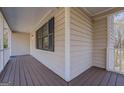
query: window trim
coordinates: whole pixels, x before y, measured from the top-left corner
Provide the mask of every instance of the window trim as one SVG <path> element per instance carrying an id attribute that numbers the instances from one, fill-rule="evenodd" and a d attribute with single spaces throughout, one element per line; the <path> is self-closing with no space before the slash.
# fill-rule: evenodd
<path id="1" fill-rule="evenodd" d="M 36 49 L 48 51 L 54 52 L 54 44 L 55 40 L 54 42 L 54 36 L 55 24 L 54 17 L 51 18 L 51 19 L 47 21 L 44 25 L 41 25 L 43 26 L 39 28 L 36 32 L 36 43 L 35 46 L 36 44 Z M 43 38 L 46 38 L 44 37 L 48 37 L 48 48 L 44 48 L 43 45 Z M 48 34 L 44 36 L 43 35 L 43 30 L 42 32 L 43 27 L 47 24 L 48 24 Z M 53 24 L 53 30 L 52 28 L 53 32 L 51 34 L 50 31 L 50 22 L 52 20 L 53 22 L 52 26 Z M 52 36 L 52 46 L 50 49 L 50 38 L 49 40 L 50 36 Z M 41 39 L 41 44 L 42 44 L 40 49 L 39 44 L 39 39 Z M 40 30 L 41 37 L 40 38 L 38 37 L 39 33 Z"/>

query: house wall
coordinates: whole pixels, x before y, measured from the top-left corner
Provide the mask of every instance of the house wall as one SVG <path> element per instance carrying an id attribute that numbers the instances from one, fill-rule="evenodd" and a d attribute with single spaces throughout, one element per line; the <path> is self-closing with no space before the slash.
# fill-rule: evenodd
<path id="1" fill-rule="evenodd" d="M 107 27 L 108 23 L 108 19 L 107 21 L 109 15 L 114 14 L 112 13 L 123 11 L 124 9 L 123 7 L 116 7 L 118 8 L 114 8 L 110 10 L 99 14 L 92 17 L 92 18 L 94 21 L 93 20 L 94 35 L 94 50 L 93 54 L 94 52 L 93 59 L 93 66 L 101 67 L 102 68 L 106 68 L 107 62 L 107 57 L 106 59 L 107 55 L 107 37 L 108 31 L 107 31 L 108 29 L 108 25 Z"/>
<path id="2" fill-rule="evenodd" d="M 56 12 L 52 12 L 50 13 L 42 20 L 37 28 L 37 29 L 40 27 L 52 17 L 54 16 L 55 18 L 55 51 L 53 52 L 41 50 L 36 49 L 36 42 L 35 31 L 31 32 L 30 37 L 30 47 L 31 55 L 32 55 L 41 62 L 53 71 L 64 79 L 68 81 L 72 80 L 74 78 L 89 68 L 89 67 L 94 66 L 105 68 L 106 66 L 106 58 L 107 38 L 107 14 L 102 16 L 96 16 L 98 15 L 92 17 L 90 16 L 84 11 L 79 8 L 68 8 L 70 9 L 64 8 L 59 8 Z"/>
<path id="3" fill-rule="evenodd" d="M 92 66 L 92 58 L 93 54 L 92 56 L 93 48 L 93 34 L 92 19 L 87 15 L 86 14 L 86 13 L 78 8 L 71 8 L 70 15 L 71 15 L 70 24 L 70 35 L 71 39 L 70 37 L 71 42 L 70 40 L 71 45 L 70 50 L 70 58 L 71 62 L 70 60 L 71 65 L 70 70 L 71 68 L 70 72 L 71 70 L 71 77 L 70 75 L 71 79 L 72 79 L 80 74 L 86 70 L 90 67 Z"/>
<path id="4" fill-rule="evenodd" d="M 107 17 L 104 17 L 104 18 L 96 20 L 95 19 L 93 23 L 94 31 L 94 50 L 93 55 L 94 53 L 93 58 L 93 65 L 98 67 L 105 68 L 106 66 L 106 53 L 107 49 L 106 51 L 107 47 Z"/>
<path id="5" fill-rule="evenodd" d="M 11 55 L 11 31 L 5 19 L 4 18 L 4 17 L 0 11 L 0 73 L 2 71 L 9 60 L 9 59 Z M 8 48 L 4 48 L 3 45 L 3 34 L 5 30 L 8 32 Z"/>
<path id="6" fill-rule="evenodd" d="M 25 55 L 30 54 L 30 35 L 27 33 L 22 33 L 16 32 L 14 33 L 13 31 L 12 36 L 12 40 L 11 44 L 12 46 L 11 55 L 14 56 L 21 55 Z"/>
<path id="7" fill-rule="evenodd" d="M 64 79 L 65 79 L 65 75 L 64 77 L 65 73 L 65 22 L 64 24 L 65 20 L 65 12 L 64 8 L 60 8 L 58 9 L 53 11 L 47 14 L 41 22 L 40 22 L 38 27 L 36 28 L 38 29 L 40 27 L 46 22 L 54 16 L 55 20 L 55 34 L 54 32 L 55 37 L 54 50 L 54 52 L 42 50 L 36 49 L 36 41 L 35 43 L 36 39 L 35 34 L 36 34 L 36 30 L 32 32 L 31 31 L 30 38 L 30 45 L 31 55 L 37 59 L 42 63 L 45 65 L 54 72 L 60 76 Z"/>

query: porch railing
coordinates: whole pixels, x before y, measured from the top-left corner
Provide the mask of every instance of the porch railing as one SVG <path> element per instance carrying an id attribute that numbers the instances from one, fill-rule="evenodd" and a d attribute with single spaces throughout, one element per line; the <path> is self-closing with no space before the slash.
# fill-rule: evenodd
<path id="1" fill-rule="evenodd" d="M 115 61 L 114 65 L 115 71 L 119 71 L 123 73 L 124 73 L 124 48 L 115 48 L 114 51 L 114 61 Z"/>

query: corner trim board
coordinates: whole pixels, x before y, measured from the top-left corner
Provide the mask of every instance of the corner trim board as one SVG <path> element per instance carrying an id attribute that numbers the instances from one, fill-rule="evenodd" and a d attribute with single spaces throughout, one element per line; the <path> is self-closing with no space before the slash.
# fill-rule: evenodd
<path id="1" fill-rule="evenodd" d="M 66 6 L 65 11 L 65 79 L 67 82 L 70 81 L 70 8 L 69 7 L 67 8 Z"/>

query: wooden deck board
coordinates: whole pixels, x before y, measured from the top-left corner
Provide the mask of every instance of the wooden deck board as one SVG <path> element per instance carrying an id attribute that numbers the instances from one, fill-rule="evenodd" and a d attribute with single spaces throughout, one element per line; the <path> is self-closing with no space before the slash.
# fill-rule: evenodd
<path id="1" fill-rule="evenodd" d="M 50 76 L 46 78 L 46 80 L 48 83 L 48 85 L 52 85 L 54 82 L 54 85 L 61 85 L 59 84 L 64 85 L 68 84 L 67 83 L 53 72 L 49 69 L 43 65 L 35 59 L 32 59 L 34 64 L 34 62 L 38 63 L 34 66 L 38 66 L 36 67 L 38 68 L 40 72 L 43 72 L 41 73 L 44 77 L 45 79 L 46 76 Z M 30 60 L 30 62 L 31 62 L 31 61 Z"/>
<path id="2" fill-rule="evenodd" d="M 5 67 L 4 69 L 0 74 L 0 81 L 1 83 L 7 71 L 9 66 L 9 62 L 8 62 Z"/>
<path id="3" fill-rule="evenodd" d="M 23 61 L 18 62 L 20 63 L 20 85 L 25 85 L 23 86 L 27 85 L 27 83 L 25 75 L 24 68 L 22 62 Z"/>
<path id="4" fill-rule="evenodd" d="M 3 83 L 7 83 L 9 79 L 10 75 L 10 74 L 12 67 L 12 65 L 14 64 L 10 63 L 6 72 L 2 81 Z"/>
<path id="5" fill-rule="evenodd" d="M 83 73 L 79 76 L 75 78 L 71 81 L 69 85 L 74 85 L 72 86 L 78 85 L 76 86 L 84 85 L 87 80 L 95 73 L 95 69 L 97 68 L 92 67 L 94 68 L 89 69 Z"/>
<path id="6" fill-rule="evenodd" d="M 14 81 L 15 73 L 16 69 L 15 71 L 16 65 L 16 61 L 12 60 L 15 61 L 11 64 L 13 64 L 11 71 L 10 76 L 8 81 L 13 83 Z"/>
<path id="7" fill-rule="evenodd" d="M 111 75 L 111 72 L 106 72 L 106 73 L 103 77 L 103 78 L 100 83 L 99 85 L 102 86 L 107 86 L 108 83 Z"/>
<path id="8" fill-rule="evenodd" d="M 108 85 L 111 86 L 115 86 L 116 84 L 117 77 L 117 73 L 112 72 L 112 74 L 109 80 Z"/>
<path id="9" fill-rule="evenodd" d="M 31 60 L 30 62 L 32 62 L 32 64 L 35 70 L 35 73 L 37 73 L 39 75 L 37 77 L 40 78 L 41 85 L 51 85 L 51 83 L 53 83 L 53 82 L 51 82 L 52 80 L 50 79 L 50 77 L 46 78 L 46 73 L 44 73 L 43 69 L 40 69 L 39 65 L 35 65 L 34 62 L 36 62 L 36 60 Z M 56 83 L 54 82 L 55 85 Z M 33 61 L 33 62 L 32 61 Z"/>
<path id="10" fill-rule="evenodd" d="M 34 72 L 31 67 L 31 63 L 29 63 L 29 62 L 26 57 L 25 60 L 26 64 L 25 62 L 26 68 L 27 68 L 32 79 L 33 83 L 35 86 L 39 86 L 40 84 L 40 83 L 37 78 L 36 74 Z"/>
<path id="11" fill-rule="evenodd" d="M 99 69 L 102 71 L 100 72 L 99 72 L 97 76 L 93 81 L 91 85 L 96 86 L 100 85 L 100 83 L 106 73 L 103 69 Z"/>
<path id="12" fill-rule="evenodd" d="M 14 83 L 16 86 L 20 85 L 20 67 L 19 63 L 20 63 L 19 57 L 16 58 L 16 63 L 15 72 Z"/>
<path id="13" fill-rule="evenodd" d="M 124 76 L 120 74 L 118 74 L 116 84 L 118 86 L 124 86 Z"/>
<path id="14" fill-rule="evenodd" d="M 98 79 L 99 73 L 100 73 L 99 70 L 101 69 L 95 69 L 93 74 L 90 76 L 89 76 L 87 80 L 83 85 L 88 86 L 92 85 L 94 81 L 94 80 Z"/>
<path id="15" fill-rule="evenodd" d="M 46 84 L 45 80 L 45 76 L 43 79 L 43 76 L 40 76 L 44 73 L 40 74 L 38 67 L 36 67 L 36 65 L 33 59 L 29 57 L 28 60 L 30 59 L 31 60 L 27 62 L 30 62 L 28 64 L 30 65 L 30 69 L 31 68 L 33 73 L 36 78 L 36 80 L 40 83 L 37 85 L 45 85 Z"/>
<path id="16" fill-rule="evenodd" d="M 40 86 L 38 85 L 45 86 L 69 86 L 67 85 L 74 86 L 108 86 L 123 86 L 124 84 L 124 75 L 108 71 L 107 71 L 104 69 L 99 68 L 95 67 L 92 67 L 87 70 L 83 73 L 69 82 L 67 82 L 57 75 L 52 71 L 45 66 L 37 60 L 31 56 L 27 55 L 29 56 L 22 56 L 12 57 L 0 75 L 0 82 L 1 82 L 5 83 L 10 82 L 17 86 L 27 86 L 25 85 L 32 86 Z"/>
<path id="17" fill-rule="evenodd" d="M 27 69 L 25 65 L 25 63 L 23 59 L 22 63 L 24 71 L 26 81 L 28 86 L 33 86 L 34 85 L 31 77 L 30 74 Z"/>

